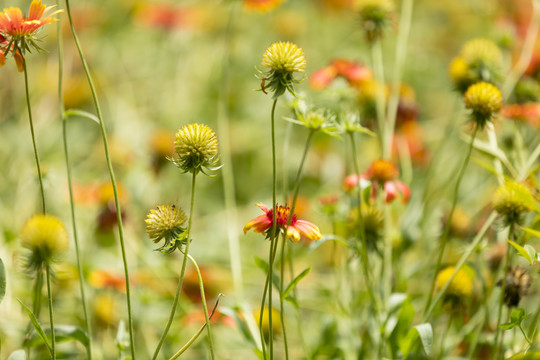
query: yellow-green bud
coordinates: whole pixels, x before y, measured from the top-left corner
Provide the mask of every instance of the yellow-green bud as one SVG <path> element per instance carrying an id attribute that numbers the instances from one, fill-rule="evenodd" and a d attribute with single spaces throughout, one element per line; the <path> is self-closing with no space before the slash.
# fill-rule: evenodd
<path id="1" fill-rule="evenodd" d="M 372 42 L 382 37 L 385 28 L 390 19 L 390 15 L 393 10 L 393 3 L 389 0 L 358 0 L 356 4 L 360 18 L 361 23 L 364 30 L 367 41 Z"/>
<path id="2" fill-rule="evenodd" d="M 495 114 L 502 108 L 503 102 L 502 95 L 499 89 L 490 83 L 485 82 L 481 82 L 472 85 L 468 88 L 464 96 L 464 100 L 466 108 L 471 110 L 472 120 L 481 128 L 485 127 L 486 123 L 492 119 Z"/>
<path id="3" fill-rule="evenodd" d="M 177 132 L 175 142 L 175 149 L 179 159 L 173 159 L 173 162 L 180 168 L 186 172 L 198 173 L 203 168 L 214 170 L 218 161 L 218 141 L 215 133 L 208 125 L 194 123 L 196 124 L 189 124 L 183 127 Z"/>
<path id="4" fill-rule="evenodd" d="M 511 180 L 507 180 L 504 185 L 500 186 L 496 191 L 492 201 L 494 209 L 502 216 L 506 225 L 517 224 L 521 224 L 523 215 L 528 212 L 534 209 L 535 205 L 533 197 L 528 188 L 524 185 Z"/>
<path id="5" fill-rule="evenodd" d="M 295 96 L 293 86 L 301 81 L 296 79 L 292 76 L 295 72 L 304 73 L 306 66 L 306 61 L 303 50 L 293 43 L 279 41 L 267 48 L 262 60 L 262 65 L 269 69 L 264 75 L 261 85 L 262 92 L 266 92 L 267 88 L 274 93 L 273 97 L 276 98 L 282 95 L 286 90 Z"/>
<path id="6" fill-rule="evenodd" d="M 167 253 L 172 252 L 179 245 L 176 241 L 182 242 L 185 230 L 182 226 L 186 221 L 186 215 L 182 210 L 174 205 L 158 205 L 155 209 L 151 209 L 145 221 L 147 234 L 154 243 L 158 243 L 161 239 L 165 239 L 165 244 L 157 250 Z"/>

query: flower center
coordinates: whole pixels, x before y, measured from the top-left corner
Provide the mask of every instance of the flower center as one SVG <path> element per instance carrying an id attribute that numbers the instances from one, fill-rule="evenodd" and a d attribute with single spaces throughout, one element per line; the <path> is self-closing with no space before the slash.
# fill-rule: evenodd
<path id="1" fill-rule="evenodd" d="M 281 206 L 281 205 L 276 207 L 276 212 L 277 214 L 276 219 L 276 223 L 278 227 L 285 227 L 287 224 L 288 219 L 290 215 L 290 208 L 286 206 Z M 267 217 L 271 220 L 273 219 L 273 209 L 270 209 L 267 213 Z M 296 223 L 297 219 L 296 215 L 294 214 L 293 214 L 290 225 L 294 225 Z"/>

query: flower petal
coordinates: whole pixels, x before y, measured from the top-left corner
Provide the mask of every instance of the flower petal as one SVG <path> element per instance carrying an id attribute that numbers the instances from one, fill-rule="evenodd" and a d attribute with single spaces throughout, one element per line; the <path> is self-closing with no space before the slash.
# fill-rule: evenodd
<path id="1" fill-rule="evenodd" d="M 269 228 L 272 226 L 272 221 L 265 215 L 261 215 L 253 219 L 246 224 L 243 229 L 244 234 L 245 234 L 251 229 L 252 229 L 257 233 L 263 233 Z"/>
<path id="2" fill-rule="evenodd" d="M 314 224 L 310 222 L 303 220 L 297 220 L 294 226 L 295 229 L 300 232 L 301 235 L 309 239 L 310 240 L 319 240 L 323 237 L 318 227 Z"/>

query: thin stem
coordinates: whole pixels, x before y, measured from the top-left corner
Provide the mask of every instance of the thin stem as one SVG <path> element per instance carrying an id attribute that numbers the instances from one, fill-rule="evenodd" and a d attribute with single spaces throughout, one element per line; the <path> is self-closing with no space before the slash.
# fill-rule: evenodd
<path id="1" fill-rule="evenodd" d="M 384 143 L 386 139 L 384 135 L 386 130 L 385 121 L 385 105 L 384 82 L 384 70 L 382 50 L 382 45 L 380 40 L 378 39 L 371 45 L 372 64 L 376 82 L 376 108 L 377 120 L 379 131 L 379 137 L 381 144 L 381 151 L 384 158 L 388 157 L 384 152 L 386 147 Z"/>
<path id="2" fill-rule="evenodd" d="M 100 127 L 108 170 L 113 190 L 114 199 L 117 218 L 118 229 L 124 273 L 126 285 L 126 297 L 128 317 L 128 326 L 130 337 L 130 347 L 132 360 L 136 360 L 135 350 L 133 324 L 131 302 L 131 297 L 129 273 L 126 254 L 121 210 L 117 186 L 108 144 L 107 136 L 105 128 L 101 109 L 92 77 L 73 24 L 70 8 L 69 0 L 66 0 L 66 10 L 68 17 L 72 34 L 85 72 L 92 95 Z"/>
<path id="3" fill-rule="evenodd" d="M 271 113 L 271 131 L 272 153 L 272 167 L 273 171 L 272 182 L 272 202 L 273 210 L 271 234 L 270 238 L 271 242 L 271 247 L 278 246 L 273 244 L 276 240 L 277 216 L 276 212 L 277 210 L 277 198 L 276 194 L 277 184 L 276 154 L 275 135 L 275 109 L 278 101 L 277 97 L 273 102 Z M 269 350 L 270 360 L 273 360 L 273 332 L 272 309 L 272 287 L 271 283 L 274 259 L 275 254 L 271 249 L 268 269 L 269 273 L 269 289 L 268 296 L 269 304 L 268 308 L 269 330 Z"/>
<path id="4" fill-rule="evenodd" d="M 451 327 L 453 316 L 449 316 L 448 322 L 442 337 L 440 346 L 440 350 L 439 354 L 438 359 L 442 359 L 444 354 L 444 347 L 446 340 L 448 334 Z"/>
<path id="5" fill-rule="evenodd" d="M 187 233 L 186 237 L 187 241 L 185 246 L 185 250 L 182 252 L 184 255 L 178 284 L 170 314 L 165 328 L 161 336 L 158 344 L 153 355 L 152 360 L 158 359 L 157 357 L 163 344 L 169 330 L 173 321 L 180 295 L 183 283 L 186 266 L 189 253 L 189 248 L 191 241 L 190 237 L 192 226 L 192 222 L 195 198 L 195 191 L 196 177 L 197 173 L 195 171 L 192 173 L 191 196 L 190 211 L 188 221 Z"/>
<path id="6" fill-rule="evenodd" d="M 284 343 L 285 355 L 286 360 L 290 359 L 289 358 L 288 345 L 287 337 L 284 314 L 284 284 L 285 262 L 285 254 L 286 236 L 283 232 L 282 237 L 281 253 L 280 276 L 280 319 Z"/>
<path id="7" fill-rule="evenodd" d="M 475 250 L 489 228 L 496 218 L 496 213 L 493 211 L 488 218 L 480 230 L 472 241 L 465 253 L 461 257 L 456 265 L 453 273 L 440 291 L 432 302 L 430 308 L 424 314 L 423 318 L 423 322 L 428 322 L 436 306 L 440 301 L 446 292 L 453 280 L 456 275 L 463 266 L 467 260 Z"/>
<path id="8" fill-rule="evenodd" d="M 168 360 L 175 360 L 187 350 L 200 335 L 203 331 L 204 329 L 207 325 L 206 321 L 201 327 L 184 346 Z M 212 318 L 219 303 L 219 298 L 224 295 L 223 294 L 219 294 L 213 309 L 209 317 L 210 320 Z"/>
<path id="9" fill-rule="evenodd" d="M 33 146 L 35 160 L 37 169 L 40 188 L 42 208 L 42 212 L 46 214 L 46 204 L 44 192 L 43 178 L 42 173 L 40 161 L 34 129 L 33 119 L 31 107 L 30 103 L 29 90 L 28 71 L 26 63 L 26 59 L 21 50 L 20 52 L 21 56 L 23 65 L 23 69 L 25 85 L 25 94 L 30 126 L 32 142 Z M 15 48 L 14 52 L 18 50 Z"/>
<path id="10" fill-rule="evenodd" d="M 533 343 L 531 339 L 530 340 L 523 328 L 521 324 L 519 324 L 519 328 L 525 339 L 529 345 L 532 345 Z"/>
<path id="11" fill-rule="evenodd" d="M 198 279 L 201 298 L 201 300 L 203 307 L 205 318 L 205 323 L 207 328 L 209 345 L 212 359 L 215 359 L 211 329 L 210 322 L 206 300 L 206 298 L 203 281 L 201 273 L 197 263 L 193 257 L 189 254 L 185 254 L 189 259 L 192 263 L 196 271 Z"/>
<path id="12" fill-rule="evenodd" d="M 56 342 L 55 337 L 54 323 L 53 308 L 52 296 L 50 278 L 50 267 L 48 263 L 46 266 L 45 264 L 46 278 L 48 297 L 49 317 L 50 321 L 51 341 L 51 352 L 52 360 L 56 360 L 56 353 L 55 346 Z"/>
<path id="13" fill-rule="evenodd" d="M 37 271 L 37 275 L 34 287 L 33 306 L 33 312 L 37 319 L 39 319 L 41 308 L 42 289 L 43 283 L 43 276 L 42 271 Z"/>
<path id="14" fill-rule="evenodd" d="M 459 188 L 472 153 L 474 142 L 478 131 L 478 127 L 476 125 L 470 142 L 468 151 L 463 163 L 459 171 L 453 193 L 452 205 L 446 223 L 445 229 L 441 238 L 441 242 L 440 249 L 437 260 L 430 289 L 424 311 L 425 314 L 430 307 L 432 301 L 434 288 L 435 288 L 436 278 L 441 266 L 442 259 L 444 254 L 445 248 L 447 244 L 450 232 L 450 228 L 453 216 L 457 203 Z"/>
<path id="15" fill-rule="evenodd" d="M 91 325 L 89 319 L 84 286 L 84 278 L 80 254 L 80 249 L 76 221 L 74 200 L 72 182 L 71 167 L 69 157 L 67 134 L 67 118 L 65 115 L 65 108 L 63 98 L 63 46 L 61 32 L 61 22 L 57 22 L 58 54 L 59 73 L 58 80 L 58 95 L 59 107 L 62 120 L 63 142 L 64 154 L 67 172 L 68 187 L 72 225 L 79 279 L 80 291 L 84 317 L 85 329 L 88 335 L 88 343 L 86 346 L 87 355 L 89 360 L 92 360 L 92 353 L 91 349 L 92 345 L 92 336 Z M 57 0 L 57 6 L 60 6 L 59 1 Z"/>
<path id="16" fill-rule="evenodd" d="M 503 275 L 501 283 L 501 291 L 499 297 L 499 303 L 498 305 L 497 316 L 496 333 L 493 345 L 494 350 L 494 358 L 492 359 L 497 359 L 498 354 L 502 352 L 502 341 L 499 347 L 499 336 L 502 340 L 502 337 L 500 325 L 502 320 L 502 316 L 506 283 L 506 279 L 511 256 L 510 246 L 507 243 L 507 249 L 504 263 L 503 268 Z M 514 224 L 510 224 L 508 232 L 508 238 L 514 241 Z"/>
<path id="17" fill-rule="evenodd" d="M 402 3 L 402 12 L 400 18 L 399 32 L 397 41 L 395 61 L 393 71 L 393 83 L 388 103 L 387 125 L 385 129 L 384 138 L 383 158 L 389 158 L 391 154 L 392 139 L 394 131 L 399 101 L 402 75 L 404 61 L 406 57 L 406 52 L 412 17 L 414 0 L 404 0 Z"/>
<path id="18" fill-rule="evenodd" d="M 369 261 L 367 254 L 367 242 L 365 234 L 364 223 L 362 212 L 362 191 L 361 186 L 362 185 L 358 184 L 358 190 L 357 195 L 358 207 L 359 233 L 362 244 L 362 248 L 360 252 L 361 259 L 364 276 L 369 297 L 376 312 L 378 307 L 371 285 L 369 269 L 370 268 Z M 356 146 L 353 132 L 348 132 L 351 141 L 352 161 L 353 159 L 354 170 L 358 177 L 360 175 L 359 166 L 356 151 Z"/>

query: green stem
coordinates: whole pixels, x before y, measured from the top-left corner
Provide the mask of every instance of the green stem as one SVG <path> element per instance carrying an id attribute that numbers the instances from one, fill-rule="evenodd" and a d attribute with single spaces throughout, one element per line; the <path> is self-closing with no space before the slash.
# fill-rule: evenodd
<path id="1" fill-rule="evenodd" d="M 66 0 L 66 11 L 68 16 L 70 27 L 87 79 L 92 95 L 96 112 L 99 122 L 102 137 L 107 166 L 113 190 L 114 199 L 117 218 L 119 238 L 120 242 L 122 259 L 126 284 L 126 297 L 128 317 L 128 326 L 130 337 L 130 348 L 132 360 L 136 360 L 135 350 L 133 324 L 131 302 L 131 298 L 130 283 L 125 244 L 121 210 L 117 186 L 108 144 L 107 136 L 103 119 L 101 108 L 91 74 L 74 27 L 71 14 L 69 0 Z"/>
<path id="2" fill-rule="evenodd" d="M 519 328 L 525 338 L 525 339 L 529 345 L 532 345 L 533 343 L 531 339 L 530 340 L 523 328 L 521 324 L 519 324 Z"/>
<path id="3" fill-rule="evenodd" d="M 362 191 L 360 183 L 357 186 L 358 190 L 357 195 L 358 207 L 359 233 L 362 244 L 362 248 L 360 252 L 361 259 L 364 276 L 369 297 L 372 304 L 375 310 L 378 311 L 378 307 L 371 285 L 369 269 L 369 260 L 367 254 L 367 242 L 365 234 L 364 223 L 362 212 Z M 356 151 L 356 146 L 353 132 L 348 133 L 351 141 L 352 161 L 353 159 L 354 171 L 359 178 L 360 175 L 359 166 Z"/>
<path id="4" fill-rule="evenodd" d="M 280 319 L 283 337 L 285 353 L 286 360 L 290 359 L 289 358 L 288 345 L 286 329 L 285 323 L 284 312 L 284 288 L 285 258 L 285 254 L 286 236 L 283 232 L 282 237 L 281 253 L 280 276 Z"/>
<path id="5" fill-rule="evenodd" d="M 84 286 L 84 277 L 82 267 L 76 222 L 74 200 L 72 182 L 71 167 L 69 157 L 67 135 L 67 118 L 65 115 L 65 108 L 63 98 L 63 46 L 61 32 L 61 22 L 59 21 L 57 25 L 58 51 L 59 74 L 58 81 L 58 93 L 59 107 L 62 119 L 63 142 L 64 154 L 67 172 L 68 187 L 72 225 L 79 279 L 80 291 L 84 317 L 85 329 L 88 335 L 88 343 L 86 346 L 87 355 L 89 360 L 93 359 L 91 350 L 92 344 L 92 336 L 91 325 L 89 319 Z M 57 0 L 57 6 L 60 6 L 59 1 Z"/>
<path id="6" fill-rule="evenodd" d="M 387 127 L 385 128 L 384 139 L 383 158 L 390 158 L 391 154 L 392 139 L 396 121 L 396 117 L 399 103 L 401 83 L 404 61 L 406 57 L 406 52 L 412 17 L 414 0 L 404 0 L 402 3 L 402 12 L 400 18 L 399 32 L 396 47 L 396 54 L 393 72 L 393 83 L 388 103 L 388 108 Z"/>
<path id="7" fill-rule="evenodd" d="M 52 360 L 56 360 L 56 351 L 55 346 L 56 342 L 55 337 L 54 324 L 53 307 L 51 287 L 50 278 L 50 267 L 48 263 L 45 267 L 46 274 L 46 278 L 48 297 L 49 317 L 50 321 L 51 339 L 51 352 Z"/>
<path id="8" fill-rule="evenodd" d="M 467 260 L 475 250 L 489 228 L 496 218 L 496 213 L 493 211 L 488 218 L 480 230 L 472 241 L 465 253 L 461 257 L 456 265 L 453 273 L 440 291 L 432 302 L 430 307 L 425 313 L 423 317 L 423 322 L 428 322 L 436 306 L 440 301 L 444 295 L 456 275 L 463 266 Z"/>
<path id="9" fill-rule="evenodd" d="M 178 284 L 170 314 L 165 328 L 161 336 L 158 344 L 153 355 L 152 360 L 156 360 L 173 321 L 177 306 L 179 300 L 184 278 L 191 240 L 190 236 L 192 227 L 192 222 L 195 198 L 196 170 L 192 173 L 191 196 L 190 211 L 188 221 L 187 233 L 186 238 L 187 240 L 185 248 L 185 251 L 182 252 L 184 255 Z"/>
<path id="10" fill-rule="evenodd" d="M 277 97 L 273 102 L 271 113 L 271 131 L 272 153 L 272 167 L 273 171 L 272 182 L 272 224 L 270 240 L 271 240 L 271 247 L 275 247 L 274 242 L 276 241 L 277 219 L 276 213 L 277 209 L 277 198 L 276 194 L 277 184 L 276 154 L 275 135 L 275 109 L 278 101 Z M 270 252 L 268 272 L 269 276 L 269 287 L 268 298 L 269 304 L 268 308 L 269 330 L 269 350 L 270 360 L 273 360 L 273 332 L 272 309 L 272 281 L 271 283 L 275 253 L 272 249 Z"/>
<path id="11" fill-rule="evenodd" d="M 43 283 L 43 276 L 42 271 L 37 271 L 37 275 L 34 287 L 33 308 L 33 312 L 37 319 L 39 319 L 41 308 L 42 289 Z"/>
<path id="12" fill-rule="evenodd" d="M 499 297 L 499 301 L 497 313 L 496 333 L 493 346 L 495 350 L 493 359 L 497 359 L 499 354 L 502 350 L 502 340 L 499 347 L 499 337 L 503 338 L 502 337 L 500 325 L 502 320 L 502 315 L 504 303 L 504 299 L 506 283 L 506 279 L 510 262 L 511 254 L 511 247 L 507 243 L 507 249 L 502 273 L 503 273 L 501 284 L 501 291 Z M 514 224 L 510 224 L 508 232 L 508 238 L 514 241 Z"/>
<path id="13" fill-rule="evenodd" d="M 189 254 L 185 254 L 189 259 L 192 263 L 196 271 L 199 283 L 200 294 L 201 296 L 201 300 L 203 307 L 205 318 L 205 323 L 207 328 L 208 336 L 208 340 L 212 359 L 215 359 L 215 355 L 214 351 L 213 342 L 210 323 L 210 319 L 208 313 L 206 298 L 203 281 L 201 273 L 197 263 L 193 257 Z"/>
<path id="14" fill-rule="evenodd" d="M 29 90 L 28 71 L 26 63 L 26 59 L 21 49 L 19 52 L 21 55 L 23 65 L 23 69 L 25 85 L 25 94 L 30 126 L 32 142 L 33 146 L 35 160 L 37 169 L 41 195 L 42 211 L 44 213 L 46 213 L 46 204 L 44 192 L 44 188 L 43 179 L 40 161 L 34 129 L 33 119 L 31 107 L 30 103 Z M 14 52 L 18 50 L 15 48 Z"/>
<path id="15" fill-rule="evenodd" d="M 438 359 L 442 359 L 444 354 L 444 347 L 446 340 L 448 334 L 451 327 L 453 316 L 449 316 L 448 322 L 442 337 L 440 346 L 440 350 L 439 354 Z"/>
<path id="16" fill-rule="evenodd" d="M 472 153 L 474 142 L 479 128 L 476 125 L 471 139 L 466 157 L 459 171 L 457 180 L 454 188 L 451 208 L 448 217 L 444 231 L 441 240 L 440 250 L 438 255 L 437 260 L 429 293 L 428 294 L 428 299 L 425 306 L 424 313 L 426 313 L 430 307 L 432 301 L 437 275 L 440 269 L 442 260 L 449 236 L 453 216 L 457 203 L 459 188 Z"/>
<path id="17" fill-rule="evenodd" d="M 372 65 L 374 69 L 374 74 L 376 82 L 376 108 L 377 120 L 379 131 L 379 137 L 382 155 L 384 157 L 388 156 L 384 152 L 386 147 L 385 144 L 385 133 L 386 129 L 385 118 L 385 113 L 384 74 L 382 47 L 381 41 L 378 39 L 371 45 Z"/>
<path id="18" fill-rule="evenodd" d="M 174 360 L 181 356 L 194 342 L 200 335 L 204 330 L 204 329 L 207 325 L 206 321 L 201 327 L 179 351 L 172 356 L 169 360 Z M 219 298 L 224 295 L 223 294 L 219 294 L 213 309 L 209 317 L 210 320 L 212 318 L 219 303 Z"/>

